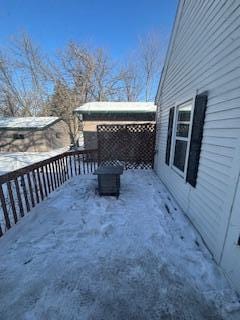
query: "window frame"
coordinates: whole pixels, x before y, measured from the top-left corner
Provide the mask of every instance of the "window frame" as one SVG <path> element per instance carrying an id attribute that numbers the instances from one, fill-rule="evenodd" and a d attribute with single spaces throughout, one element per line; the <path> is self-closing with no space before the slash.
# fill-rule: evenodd
<path id="1" fill-rule="evenodd" d="M 181 177 L 186 181 L 188 163 L 190 147 L 193 121 L 194 109 L 195 103 L 195 99 L 196 95 L 194 95 L 194 97 L 189 99 L 177 102 L 175 105 L 174 115 L 173 128 L 171 147 L 170 164 L 172 169 Z M 188 137 L 181 137 L 177 136 L 177 125 L 179 121 L 178 120 L 179 109 L 185 106 L 191 104 L 191 108 L 190 121 L 188 121 L 189 125 Z M 184 171 L 182 171 L 174 165 L 174 161 L 176 142 L 177 140 L 182 141 L 186 141 L 187 143 L 186 154 L 184 166 Z"/>
<path id="2" fill-rule="evenodd" d="M 13 133 L 13 137 L 12 135 L 13 140 L 24 140 L 25 139 L 25 135 L 17 132 L 18 133 Z"/>

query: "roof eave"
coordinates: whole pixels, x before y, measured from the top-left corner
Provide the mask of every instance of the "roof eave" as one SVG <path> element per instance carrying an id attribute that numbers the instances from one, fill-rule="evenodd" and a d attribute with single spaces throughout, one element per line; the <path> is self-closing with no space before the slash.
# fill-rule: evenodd
<path id="1" fill-rule="evenodd" d="M 46 129 L 47 129 L 63 119 L 59 118 L 50 123 L 42 127 L 0 127 L 0 131 L 11 131 L 9 130 L 14 131 L 42 131 Z"/>
<path id="2" fill-rule="evenodd" d="M 97 110 L 92 111 L 88 110 L 89 111 L 81 110 L 75 110 L 75 113 L 84 114 L 100 113 L 103 114 L 103 113 L 108 114 L 120 114 L 125 113 L 134 114 L 141 113 L 139 114 L 144 113 L 144 114 L 147 113 L 156 113 L 156 109 L 155 111 L 110 111 L 106 110 L 96 111 Z"/>

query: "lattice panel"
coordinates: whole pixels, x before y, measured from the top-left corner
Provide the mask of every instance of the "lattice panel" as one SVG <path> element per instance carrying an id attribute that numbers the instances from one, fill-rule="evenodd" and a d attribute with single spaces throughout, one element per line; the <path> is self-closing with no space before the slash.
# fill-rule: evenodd
<path id="1" fill-rule="evenodd" d="M 115 165 L 119 164 L 123 165 L 125 169 L 146 169 L 153 168 L 154 158 L 155 141 L 156 127 L 154 123 L 146 123 L 142 124 L 112 125 L 98 125 L 97 127 L 99 163 L 103 165 Z"/>

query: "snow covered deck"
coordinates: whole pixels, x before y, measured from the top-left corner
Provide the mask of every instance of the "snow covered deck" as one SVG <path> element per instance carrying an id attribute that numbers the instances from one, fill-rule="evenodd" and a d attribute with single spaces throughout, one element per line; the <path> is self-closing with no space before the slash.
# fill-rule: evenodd
<path id="1" fill-rule="evenodd" d="M 121 195 L 117 201 L 115 197 L 100 197 L 95 193 L 96 177 L 91 175 L 76 177 L 54 192 L 0 239 L 0 253 L 1 257 L 0 272 L 0 313 L 2 319 L 58 319 L 105 319 L 182 319 L 240 319 L 237 297 L 228 284 L 196 233 L 152 171 L 126 171 L 122 177 Z"/>

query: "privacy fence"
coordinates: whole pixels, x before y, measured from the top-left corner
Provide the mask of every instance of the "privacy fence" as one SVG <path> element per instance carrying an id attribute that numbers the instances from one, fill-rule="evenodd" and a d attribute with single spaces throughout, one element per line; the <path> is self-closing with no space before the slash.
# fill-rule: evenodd
<path id="1" fill-rule="evenodd" d="M 99 150 L 98 157 L 99 163 L 107 165 L 114 165 L 119 164 L 123 165 L 125 169 L 148 169 L 153 168 L 154 162 L 155 139 L 156 131 L 156 127 L 155 123 L 139 123 L 133 124 L 118 125 L 120 124 L 98 125 L 97 127 L 98 149 Z"/>
<path id="2" fill-rule="evenodd" d="M 53 191 L 71 178 L 78 175 L 92 173 L 97 167 L 97 150 L 88 150 L 84 151 L 69 151 L 14 171 L 5 174 L 0 176 L 0 237 L 18 221 L 22 217 L 34 207 L 46 198 Z"/>

